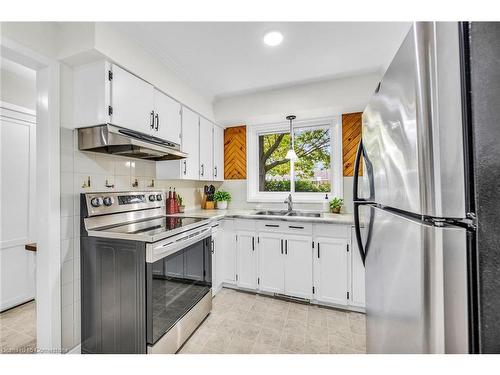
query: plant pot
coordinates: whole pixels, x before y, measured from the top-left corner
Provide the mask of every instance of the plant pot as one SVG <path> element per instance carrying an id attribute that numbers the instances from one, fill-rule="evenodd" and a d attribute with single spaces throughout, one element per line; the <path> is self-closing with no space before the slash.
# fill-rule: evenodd
<path id="1" fill-rule="evenodd" d="M 179 209 L 179 213 L 184 213 L 185 210 L 185 206 L 183 205 L 179 205 L 178 208 Z"/>
<path id="2" fill-rule="evenodd" d="M 228 201 L 221 201 L 217 202 L 217 208 L 220 209 L 224 210 L 227 209 L 228 205 Z"/>
<path id="3" fill-rule="evenodd" d="M 341 209 L 341 207 L 334 207 L 336 208 L 331 208 L 331 213 L 339 214 Z"/>

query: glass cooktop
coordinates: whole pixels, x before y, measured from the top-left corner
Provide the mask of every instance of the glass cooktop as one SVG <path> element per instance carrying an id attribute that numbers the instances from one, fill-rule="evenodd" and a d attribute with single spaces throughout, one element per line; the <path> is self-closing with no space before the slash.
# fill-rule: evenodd
<path id="1" fill-rule="evenodd" d="M 141 235 L 152 236 L 162 233 L 186 227 L 190 227 L 199 222 L 205 221 L 208 219 L 189 217 L 161 217 L 157 218 L 121 225 L 106 228 L 102 228 L 103 231 L 122 234 L 128 234 L 133 235 L 137 234 Z"/>

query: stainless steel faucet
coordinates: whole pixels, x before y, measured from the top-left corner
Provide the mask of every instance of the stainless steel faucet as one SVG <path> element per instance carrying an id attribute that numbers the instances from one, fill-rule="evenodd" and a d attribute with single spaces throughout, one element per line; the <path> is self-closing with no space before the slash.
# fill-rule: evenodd
<path id="1" fill-rule="evenodd" d="M 286 200 L 285 198 L 284 204 L 285 202 L 288 206 L 288 212 L 291 212 L 293 209 L 293 205 L 292 196 L 290 193 L 287 198 Z"/>

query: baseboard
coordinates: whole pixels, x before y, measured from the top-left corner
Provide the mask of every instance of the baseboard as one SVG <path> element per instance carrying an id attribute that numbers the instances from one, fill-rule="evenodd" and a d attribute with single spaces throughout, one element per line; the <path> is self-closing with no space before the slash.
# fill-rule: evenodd
<path id="1" fill-rule="evenodd" d="M 35 299 L 34 295 L 28 294 L 30 295 L 24 295 L 16 297 L 6 301 L 0 301 L 0 312 L 4 312 L 8 310 L 12 309 L 23 304 L 31 301 Z"/>
<path id="2" fill-rule="evenodd" d="M 81 344 L 78 345 L 68 351 L 66 354 L 81 354 Z"/>

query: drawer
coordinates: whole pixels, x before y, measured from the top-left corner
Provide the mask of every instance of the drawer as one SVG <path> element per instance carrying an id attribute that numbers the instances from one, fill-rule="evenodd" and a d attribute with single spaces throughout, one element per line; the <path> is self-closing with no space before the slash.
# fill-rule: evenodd
<path id="1" fill-rule="evenodd" d="M 271 232 L 278 231 L 283 231 L 285 228 L 285 222 L 280 220 L 258 220 L 257 223 L 257 229 L 260 231 L 267 231 Z"/>
<path id="2" fill-rule="evenodd" d="M 314 224 L 314 236 L 320 236 L 340 238 L 346 239 L 350 239 L 351 227 L 350 225 L 336 224 Z"/>
<path id="3" fill-rule="evenodd" d="M 240 230 L 255 231 L 256 227 L 256 225 L 255 220 L 247 219 L 235 219 L 234 222 L 234 226 L 235 230 Z"/>
<path id="4" fill-rule="evenodd" d="M 257 228 L 259 231 L 276 232 L 283 232 L 293 234 L 312 234 L 312 224 L 310 223 L 297 222 L 280 220 L 259 221 L 257 223 Z"/>

